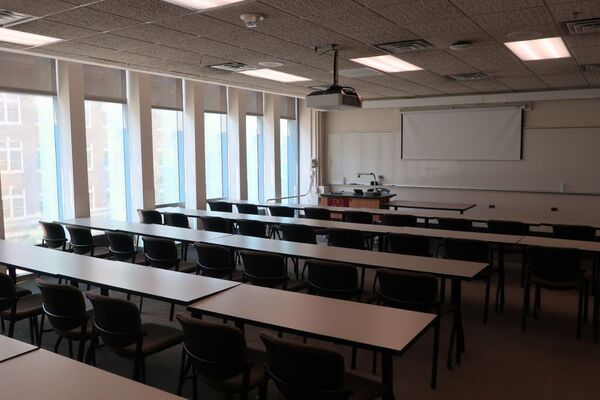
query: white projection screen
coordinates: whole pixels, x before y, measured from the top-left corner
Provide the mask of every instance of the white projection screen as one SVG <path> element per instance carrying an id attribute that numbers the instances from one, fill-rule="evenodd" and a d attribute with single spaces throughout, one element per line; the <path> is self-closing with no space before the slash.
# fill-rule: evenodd
<path id="1" fill-rule="evenodd" d="M 521 160 L 522 126 L 522 108 L 510 107 L 504 108 L 494 108 L 424 111 L 402 113 L 402 158 L 409 160 Z"/>

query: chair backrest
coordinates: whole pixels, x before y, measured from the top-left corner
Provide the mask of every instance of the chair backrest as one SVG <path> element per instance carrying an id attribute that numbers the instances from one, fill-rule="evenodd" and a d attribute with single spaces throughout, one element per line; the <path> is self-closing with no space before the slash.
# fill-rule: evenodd
<path id="1" fill-rule="evenodd" d="M 395 226 L 400 226 L 415 227 L 417 224 L 417 217 L 412 215 L 396 214 L 384 214 L 382 220 L 382 225 Z"/>
<path id="2" fill-rule="evenodd" d="M 553 226 L 553 233 L 555 237 L 565 239 L 579 240 L 588 241 L 592 241 L 596 240 L 596 228 L 591 226 L 577 225 L 571 225 L 559 224 Z"/>
<path id="3" fill-rule="evenodd" d="M 449 230 L 468 231 L 472 230 L 472 222 L 466 219 L 450 218 L 437 218 L 439 228 Z"/>
<path id="4" fill-rule="evenodd" d="M 305 207 L 303 209 L 305 217 L 310 219 L 325 220 L 330 220 L 331 218 L 331 212 L 327 209 L 315 207 Z"/>
<path id="5" fill-rule="evenodd" d="M 105 231 L 105 234 L 108 239 L 109 245 L 109 250 L 111 255 L 115 260 L 124 261 L 133 258 L 135 251 L 135 247 L 133 241 L 132 235 L 123 232 L 111 231 Z"/>
<path id="6" fill-rule="evenodd" d="M 440 303 L 438 292 L 439 284 L 438 279 L 432 275 L 391 270 L 381 269 L 376 271 L 376 276 L 374 282 L 374 291 L 378 297 L 384 304 L 388 306 L 406 309 L 423 312 L 432 312 Z"/>
<path id="7" fill-rule="evenodd" d="M 212 201 L 207 203 L 209 204 L 211 210 L 214 211 L 228 212 L 232 212 L 232 204 L 227 202 L 219 201 Z"/>
<path id="8" fill-rule="evenodd" d="M 53 328 L 58 331 L 68 331 L 73 329 L 82 327 L 87 321 L 86 307 L 83 294 L 76 287 L 69 285 L 62 285 L 49 283 L 37 278 L 35 284 L 39 287 L 43 300 L 43 308 Z"/>
<path id="9" fill-rule="evenodd" d="M 579 251 L 570 249 L 563 249 L 540 247 L 528 247 L 528 269 L 533 272 L 536 277 L 543 280 L 553 282 L 558 282 L 575 281 L 580 277 L 581 271 L 581 255 Z"/>
<path id="10" fill-rule="evenodd" d="M 199 218 L 201 219 L 204 230 L 209 231 L 225 233 L 229 233 L 229 234 L 233 233 L 233 226 L 231 222 L 225 218 L 212 216 L 207 216 Z"/>
<path id="11" fill-rule="evenodd" d="M 308 272 L 308 283 L 309 293 L 340 299 L 350 299 L 359 295 L 360 291 L 357 267 L 350 265 L 341 263 L 316 260 L 307 260 L 306 265 Z"/>
<path id="12" fill-rule="evenodd" d="M 86 254 L 92 252 L 94 246 L 92 234 L 90 229 L 81 227 L 71 226 L 67 226 L 66 229 L 68 230 L 70 238 L 69 242 L 72 249 L 74 253 L 79 254 Z"/>
<path id="13" fill-rule="evenodd" d="M 260 336 L 265 346 L 267 357 L 266 369 L 268 374 L 284 398 L 293 400 L 310 399 L 322 400 L 327 399 L 349 399 L 349 393 L 344 390 L 344 359 L 340 354 L 332 350 L 316 346 L 279 338 L 269 333 L 261 332 Z"/>
<path id="14" fill-rule="evenodd" d="M 221 278 L 230 274 L 234 268 L 233 261 L 233 253 L 226 247 L 216 245 L 197 242 L 194 245 L 197 255 L 197 264 L 202 275 Z"/>
<path id="15" fill-rule="evenodd" d="M 517 221 L 490 220 L 489 220 L 487 224 L 489 232 L 494 233 L 500 234 L 519 235 L 525 235 L 529 233 L 529 226 L 523 222 Z"/>
<path id="16" fill-rule="evenodd" d="M 412 255 L 416 256 L 431 257 L 432 255 L 430 240 L 429 238 L 425 236 L 401 234 L 388 234 L 387 239 L 388 251 L 394 253 Z"/>
<path id="17" fill-rule="evenodd" d="M 351 223 L 372 224 L 373 222 L 373 216 L 371 213 L 362 211 L 345 211 L 343 214 L 343 221 Z"/>
<path id="18" fill-rule="evenodd" d="M 444 239 L 444 257 L 450 259 L 467 261 L 478 262 L 490 262 L 490 249 L 488 244 L 484 242 L 478 241 L 459 239 Z"/>
<path id="19" fill-rule="evenodd" d="M 65 245 L 66 241 L 66 237 L 64 229 L 61 224 L 51 222 L 39 221 L 39 223 L 41 226 L 43 234 L 43 244 L 50 248 L 58 248 Z"/>
<path id="20" fill-rule="evenodd" d="M 269 206 L 268 208 L 272 216 L 283 217 L 295 217 L 295 211 L 294 209 L 290 207 L 280 206 Z"/>
<path id="21" fill-rule="evenodd" d="M 291 225 L 285 224 L 280 226 L 283 234 L 283 240 L 288 241 L 302 243 L 316 244 L 316 235 L 312 227 L 304 225 Z"/>
<path id="22" fill-rule="evenodd" d="M 136 305 L 126 300 L 87 292 L 86 295 L 93 305 L 94 313 L 94 325 L 98 333 L 106 345 L 117 349 L 128 346 L 138 341 L 142 334 L 140 316 Z"/>
<path id="23" fill-rule="evenodd" d="M 329 232 L 328 239 L 328 244 L 331 246 L 358 249 L 364 249 L 365 247 L 364 235 L 361 231 L 341 229 L 332 229 L 327 231 Z"/>
<path id="24" fill-rule="evenodd" d="M 190 228 L 189 221 L 187 216 L 181 213 L 165 213 L 164 216 L 164 221 L 165 225 L 186 228 Z"/>
<path id="25" fill-rule="evenodd" d="M 15 304 L 17 300 L 15 284 L 10 276 L 4 272 L 0 272 L 0 311 L 3 311 L 12 308 Z"/>
<path id="26" fill-rule="evenodd" d="M 141 223 L 148 224 L 163 224 L 162 218 L 162 214 L 159 212 L 155 210 L 146 210 L 138 209 L 137 211 Z"/>
<path id="27" fill-rule="evenodd" d="M 260 286 L 275 287 L 283 284 L 285 288 L 288 279 L 286 266 L 284 257 L 278 254 L 250 251 L 239 251 L 243 261 L 244 273 L 244 280 Z"/>
<path id="28" fill-rule="evenodd" d="M 164 269 L 176 268 L 179 262 L 177 251 L 177 247 L 174 241 L 169 239 L 149 237 L 143 237 L 144 253 L 146 260 L 152 267 Z"/>
<path id="29" fill-rule="evenodd" d="M 254 204 L 236 204 L 237 209 L 239 213 L 243 214 L 247 214 L 258 215 L 258 207 Z"/>
<path id="30" fill-rule="evenodd" d="M 237 222 L 239 234 L 247 236 L 259 237 L 263 238 L 267 238 L 267 226 L 264 222 L 260 221 L 250 220 L 238 220 Z"/>
<path id="31" fill-rule="evenodd" d="M 236 376 L 243 372 L 246 367 L 246 342 L 243 332 L 236 327 L 220 323 L 205 321 L 186 314 L 177 314 L 177 318 L 183 329 L 184 337 L 184 349 L 191 359 L 197 372 L 206 377 L 213 380 L 225 380 Z"/>

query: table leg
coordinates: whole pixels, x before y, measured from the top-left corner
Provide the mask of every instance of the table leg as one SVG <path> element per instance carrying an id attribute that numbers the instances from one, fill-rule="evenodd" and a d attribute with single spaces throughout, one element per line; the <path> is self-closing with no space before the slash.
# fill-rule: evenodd
<path id="1" fill-rule="evenodd" d="M 456 363 L 459 364 L 461 363 L 461 357 L 464 350 L 464 333 L 462 321 L 462 313 L 461 308 L 462 304 L 461 285 L 461 280 L 456 278 L 452 280 L 451 298 L 455 309 L 455 321 L 457 329 L 456 336 Z"/>
<path id="2" fill-rule="evenodd" d="M 393 359 L 392 355 L 387 352 L 382 352 L 382 383 L 390 389 L 390 393 L 383 398 L 386 400 L 391 400 L 395 399 L 394 391 L 393 378 Z"/>
<path id="3" fill-rule="evenodd" d="M 432 365 L 431 389 L 436 389 L 437 385 L 438 356 L 439 350 L 440 318 L 439 311 L 438 309 L 438 314 L 434 323 L 434 339 L 433 344 Z"/>
<path id="4" fill-rule="evenodd" d="M 505 283 L 505 252 L 504 245 L 500 243 L 498 250 L 498 285 L 496 295 L 495 308 L 495 312 L 498 313 L 503 310 L 504 305 L 505 301 L 504 289 Z"/>

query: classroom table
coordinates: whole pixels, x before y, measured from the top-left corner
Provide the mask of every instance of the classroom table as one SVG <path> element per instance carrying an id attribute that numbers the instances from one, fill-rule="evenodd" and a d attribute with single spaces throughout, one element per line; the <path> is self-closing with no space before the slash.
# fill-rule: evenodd
<path id="1" fill-rule="evenodd" d="M 130 293 L 169 302 L 186 305 L 204 297 L 226 290 L 239 284 L 231 281 L 160 269 L 147 266 L 110 260 L 82 255 L 20 243 L 0 240 L 0 264 L 7 266 L 13 275 L 15 268 L 50 276 L 61 278 L 70 279 L 105 288 L 125 291 Z"/>
<path id="2" fill-rule="evenodd" d="M 0 334 L 0 363 L 7 361 L 11 359 L 27 353 L 39 349 L 36 346 L 17 340 L 8 337 Z"/>
<path id="3" fill-rule="evenodd" d="M 393 390 L 392 356 L 401 354 L 413 344 L 436 319 L 436 315 L 322 297 L 287 291 L 243 284 L 224 293 L 207 298 L 188 306 L 190 311 L 234 320 L 238 322 L 261 326 L 272 329 L 280 329 L 290 332 L 382 352 L 382 381 Z M 432 384 L 435 384 L 437 353 L 436 342 L 434 348 L 432 371 Z"/>
<path id="4" fill-rule="evenodd" d="M 39 349 L 13 358 L 0 364 L 0 376 L 3 382 L 1 390 L 3 399 L 9 400 L 32 399 L 56 400 L 75 399 L 98 400 L 125 400 L 136 399 L 173 400 L 182 398 L 152 387 L 108 372 L 48 351 L 43 349 Z"/>
<path id="5" fill-rule="evenodd" d="M 446 211 L 457 211 L 461 214 L 470 209 L 476 207 L 476 204 L 470 203 L 459 203 L 437 202 L 418 201 L 398 200 L 393 200 L 386 204 L 387 207 L 396 209 L 401 208 L 409 208 L 426 209 Z"/>

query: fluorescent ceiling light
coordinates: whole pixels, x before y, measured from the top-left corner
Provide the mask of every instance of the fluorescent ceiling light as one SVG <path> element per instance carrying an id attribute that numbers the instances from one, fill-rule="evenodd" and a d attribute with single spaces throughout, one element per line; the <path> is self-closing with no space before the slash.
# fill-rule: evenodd
<path id="1" fill-rule="evenodd" d="M 554 37 L 550 38 L 510 42 L 504 43 L 509 49 L 523 61 L 540 60 L 562 58 L 570 57 L 570 54 L 563 41 L 560 37 Z"/>
<path id="2" fill-rule="evenodd" d="M 269 69 L 258 69 L 254 70 L 240 71 L 239 73 L 255 77 L 266 79 L 273 80 L 286 83 L 304 81 L 308 81 L 312 79 L 310 79 Z"/>
<path id="3" fill-rule="evenodd" d="M 181 6 L 187 8 L 198 10 L 204 10 L 219 7 L 225 5 L 236 3 L 243 0 L 164 0 L 170 3 Z"/>
<path id="4" fill-rule="evenodd" d="M 59 41 L 63 40 L 61 39 L 45 36 L 24 32 L 4 28 L 0 28 L 0 41 L 1 41 L 31 46 L 40 46 L 45 45 Z"/>
<path id="5" fill-rule="evenodd" d="M 391 55 L 385 55 L 381 56 L 367 57 L 351 59 L 351 61 L 373 68 L 377 70 L 385 72 L 390 73 L 421 70 L 422 68 L 409 63 Z"/>

